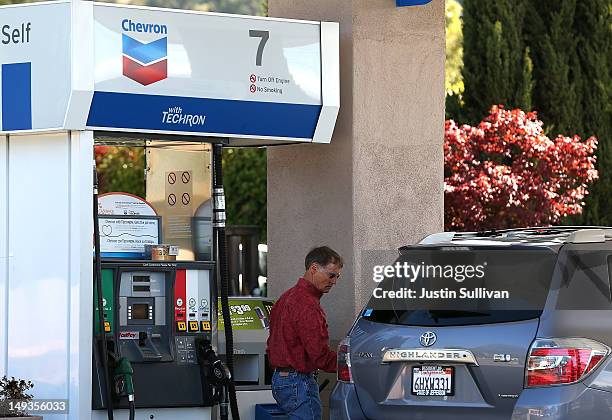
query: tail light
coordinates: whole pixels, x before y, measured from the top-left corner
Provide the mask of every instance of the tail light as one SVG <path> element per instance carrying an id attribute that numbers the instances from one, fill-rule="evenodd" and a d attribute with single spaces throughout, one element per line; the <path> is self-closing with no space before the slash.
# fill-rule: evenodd
<path id="1" fill-rule="evenodd" d="M 337 375 L 337 380 L 343 382 L 349 383 L 353 383 L 352 377 L 350 355 L 350 342 L 349 337 L 345 337 L 340 343 L 338 347 L 337 356 L 337 362 L 338 366 Z"/>
<path id="2" fill-rule="evenodd" d="M 603 344 L 593 340 L 581 338 L 551 338 L 549 339 L 536 339 L 532 346 L 527 360 L 526 387 L 533 387 L 568 384 L 582 380 L 600 364 L 604 358 L 610 354 L 610 348 Z"/>

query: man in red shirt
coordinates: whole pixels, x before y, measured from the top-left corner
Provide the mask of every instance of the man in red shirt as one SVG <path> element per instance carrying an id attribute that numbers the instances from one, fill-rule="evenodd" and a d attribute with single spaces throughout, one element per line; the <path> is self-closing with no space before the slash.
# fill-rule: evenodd
<path id="1" fill-rule="evenodd" d="M 343 258 L 330 248 L 323 246 L 311 250 L 305 258 L 305 273 L 295 286 L 285 292 L 273 307 L 270 316 L 270 333 L 267 343 L 267 348 L 270 364 L 274 370 L 272 381 L 272 393 L 280 407 L 291 419 L 308 420 L 320 420 L 322 416 L 322 408 L 315 373 L 319 369 L 332 373 L 337 371 L 337 355 L 329 346 L 328 328 L 325 314 L 320 304 L 321 295 L 329 292 L 339 278 L 343 265 Z"/>

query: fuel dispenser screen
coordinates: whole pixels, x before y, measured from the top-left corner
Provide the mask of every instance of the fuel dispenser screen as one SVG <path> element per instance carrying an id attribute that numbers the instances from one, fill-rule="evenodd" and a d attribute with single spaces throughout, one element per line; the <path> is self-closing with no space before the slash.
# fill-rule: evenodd
<path id="1" fill-rule="evenodd" d="M 132 317 L 133 319 L 142 320 L 146 320 L 148 319 L 149 309 L 149 305 L 147 304 L 133 304 L 132 307 Z"/>

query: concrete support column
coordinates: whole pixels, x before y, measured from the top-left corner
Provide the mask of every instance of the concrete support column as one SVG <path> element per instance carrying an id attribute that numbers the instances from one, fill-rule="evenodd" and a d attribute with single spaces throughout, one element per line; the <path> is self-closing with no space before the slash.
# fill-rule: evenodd
<path id="1" fill-rule="evenodd" d="M 337 286 L 321 301 L 327 313 L 332 341 L 340 340 L 350 327 L 355 315 L 367 301 L 375 284 L 361 269 L 361 254 L 368 250 L 388 250 L 416 242 L 429 233 L 443 230 L 444 61 L 445 57 L 444 0 L 434 0 L 426 6 L 396 8 L 395 0 L 269 0 L 269 16 L 340 22 L 341 86 L 341 105 L 339 118 L 331 145 L 303 145 L 268 148 L 268 239 L 269 249 L 268 274 L 270 295 L 276 297 L 292 285 L 304 271 L 304 256 L 309 249 L 318 245 L 328 244 L 346 258 L 345 268 Z"/>

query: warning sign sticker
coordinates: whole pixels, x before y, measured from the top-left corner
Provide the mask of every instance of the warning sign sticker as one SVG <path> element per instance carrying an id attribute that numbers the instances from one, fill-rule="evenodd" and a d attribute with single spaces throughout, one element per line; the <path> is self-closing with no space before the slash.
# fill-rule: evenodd
<path id="1" fill-rule="evenodd" d="M 99 221 L 100 245 L 101 253 L 103 257 L 122 257 L 145 258 L 145 245 L 156 245 L 160 243 L 160 217 L 136 216 L 100 216 Z"/>

